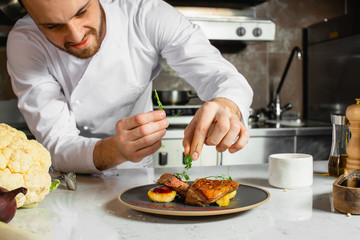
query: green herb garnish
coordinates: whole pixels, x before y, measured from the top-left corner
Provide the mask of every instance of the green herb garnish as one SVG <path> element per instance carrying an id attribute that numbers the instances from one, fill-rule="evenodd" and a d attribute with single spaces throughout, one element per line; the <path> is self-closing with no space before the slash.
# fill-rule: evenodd
<path id="1" fill-rule="evenodd" d="M 190 154 L 190 153 L 186 156 L 184 158 L 185 168 L 182 173 L 174 173 L 174 174 L 178 179 L 182 180 L 182 178 L 186 178 L 184 179 L 188 180 L 191 178 L 188 175 L 188 171 L 192 166 L 192 161 L 193 161 L 192 157 L 193 153 L 195 153 L 197 149 L 198 145 L 197 145 L 194 152 Z"/>
<path id="2" fill-rule="evenodd" d="M 57 179 L 53 182 L 51 182 L 50 188 L 50 192 L 54 191 L 56 189 L 58 189 L 56 188 L 60 185 L 60 181 L 61 180 Z"/>
<path id="3" fill-rule="evenodd" d="M 227 176 L 224 174 L 223 174 L 216 176 L 212 176 L 204 177 L 205 179 L 212 178 L 223 180 L 227 180 L 232 181 L 232 180 L 231 176 Z"/>
<path id="4" fill-rule="evenodd" d="M 157 92 L 156 89 L 154 89 L 155 97 L 157 101 L 159 108 L 159 110 L 163 110 L 164 108 L 164 107 L 161 102 Z M 172 116 L 169 117 L 177 117 L 182 115 L 183 114 L 181 110 L 180 112 L 179 112 L 176 114 Z"/>
<path id="5" fill-rule="evenodd" d="M 183 114 L 181 110 L 180 112 L 179 112 L 176 114 L 172 116 L 170 116 L 170 118 L 175 117 L 181 116 Z"/>
<path id="6" fill-rule="evenodd" d="M 232 179 L 230 175 L 229 174 L 229 167 L 228 169 L 228 173 L 227 177 L 225 174 L 223 174 L 216 176 L 212 176 L 204 177 L 205 179 L 212 178 L 223 180 L 233 181 L 232 180 Z"/>
<path id="7" fill-rule="evenodd" d="M 160 100 L 157 92 L 155 88 L 154 93 L 155 91 L 155 97 L 159 106 L 159 110 L 163 110 L 164 108 Z"/>

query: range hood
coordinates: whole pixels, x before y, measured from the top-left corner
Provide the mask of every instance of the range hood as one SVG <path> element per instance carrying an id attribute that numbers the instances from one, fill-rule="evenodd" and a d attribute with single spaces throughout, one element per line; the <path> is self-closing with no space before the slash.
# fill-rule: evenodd
<path id="1" fill-rule="evenodd" d="M 183 6 L 190 7 L 188 6 L 197 7 L 210 7 L 223 8 L 227 8 L 242 9 L 258 5 L 259 4 L 266 2 L 268 0 L 165 0 L 165 1 L 174 6 Z"/>
<path id="2" fill-rule="evenodd" d="M 255 18 L 255 12 L 253 8 L 249 8 L 241 10 L 237 9 L 204 7 L 184 7 L 174 6 L 193 23 L 199 25 L 205 33 L 209 40 L 218 41 L 271 41 L 275 40 L 276 25 L 272 20 L 268 19 Z"/>

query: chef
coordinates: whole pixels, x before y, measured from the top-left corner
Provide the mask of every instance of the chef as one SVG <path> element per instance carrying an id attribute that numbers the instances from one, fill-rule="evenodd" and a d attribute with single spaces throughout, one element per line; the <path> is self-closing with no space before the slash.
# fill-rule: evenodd
<path id="1" fill-rule="evenodd" d="M 117 167 L 144 167 L 151 166 L 151 155 L 161 147 L 161 141 L 169 124 L 162 110 L 153 111 L 151 95 L 152 89 L 152 80 L 161 72 L 160 55 L 183 78 L 195 88 L 200 98 L 205 101 L 185 130 L 183 143 L 185 154 L 191 154 L 194 160 L 198 159 L 204 144 L 213 145 L 221 152 L 228 150 L 232 153 L 239 151 L 246 145 L 249 135 L 246 124 L 253 93 L 249 85 L 242 75 L 213 47 L 199 27 L 191 23 L 175 9 L 161 0 L 22 0 L 22 4 L 29 14 L 17 21 L 9 34 L 7 45 L 8 71 L 11 77 L 13 89 L 18 99 L 18 105 L 32 133 L 51 152 L 53 168 L 65 172 L 96 173 Z"/>

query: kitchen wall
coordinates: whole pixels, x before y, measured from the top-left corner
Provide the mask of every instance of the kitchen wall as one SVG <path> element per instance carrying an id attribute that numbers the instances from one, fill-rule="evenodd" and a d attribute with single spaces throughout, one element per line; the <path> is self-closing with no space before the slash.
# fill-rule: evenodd
<path id="1" fill-rule="evenodd" d="M 10 78 L 7 73 L 6 60 L 6 52 L 5 47 L 0 47 L 0 101 L 3 100 L 8 100 L 14 98 L 15 98 L 15 94 L 13 92 L 11 87 Z"/>
<path id="2" fill-rule="evenodd" d="M 272 93 L 276 90 L 278 82 L 279 82 L 292 48 L 296 46 L 302 47 L 302 29 L 314 23 L 343 14 L 345 10 L 345 0 L 270 0 L 267 2 L 255 7 L 257 17 L 273 19 L 276 23 L 276 40 L 271 42 L 248 43 L 245 49 L 241 51 L 233 53 L 223 53 L 223 56 L 235 65 L 239 71 L 247 78 L 255 93 L 252 108 L 256 109 L 266 107 L 272 97 Z M 291 103 L 293 107 L 292 111 L 302 113 L 302 62 L 294 60 L 290 68 L 281 92 L 281 98 L 282 104 Z M 175 89 L 182 90 L 191 90 L 191 86 L 181 79 L 179 79 L 174 71 L 173 71 L 164 63 L 164 68 L 161 74 L 154 82 L 154 88 L 161 90 Z M 15 98 L 6 69 L 6 54 L 5 47 L 0 47 L 0 100 L 6 100 Z"/>

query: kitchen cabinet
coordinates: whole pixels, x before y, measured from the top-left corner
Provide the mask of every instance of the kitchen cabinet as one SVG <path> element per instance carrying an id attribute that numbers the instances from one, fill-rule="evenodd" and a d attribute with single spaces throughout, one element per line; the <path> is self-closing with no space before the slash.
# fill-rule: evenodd
<path id="1" fill-rule="evenodd" d="M 162 141 L 162 146 L 153 156 L 154 167 L 180 167 L 185 166 L 183 161 L 184 157 L 184 151 L 182 143 L 183 139 L 183 129 L 177 129 L 175 130 L 168 130 Z M 221 154 L 217 152 L 214 146 L 204 146 L 200 157 L 197 161 L 193 161 L 192 166 L 211 166 L 220 165 Z"/>
<path id="2" fill-rule="evenodd" d="M 276 153 L 304 153 L 311 154 L 315 159 L 322 160 L 328 159 L 331 146 L 331 138 L 332 130 L 331 125 L 322 126 L 311 125 L 304 127 L 285 127 L 277 128 L 266 126 L 249 129 L 251 136 L 245 148 L 237 153 L 231 154 L 227 151 L 223 153 L 218 153 L 214 146 L 204 146 L 203 150 L 198 161 L 193 161 L 193 166 L 233 165 L 267 163 L 269 155 Z M 168 129 L 162 141 L 163 147 L 153 155 L 154 163 L 154 167 L 179 167 L 184 166 L 183 161 L 184 156 L 182 143 L 183 135 L 183 129 Z"/>
<path id="3" fill-rule="evenodd" d="M 222 153 L 221 162 L 222 165 L 235 165 L 257 163 L 268 163 L 268 156 L 275 153 L 304 153 L 311 154 L 314 159 L 323 160 L 328 159 L 331 146 L 331 138 L 332 130 L 330 126 L 323 126 L 321 127 L 310 127 L 288 128 L 264 128 L 250 129 L 250 134 L 251 136 L 245 148 L 237 153 L 231 154 L 227 151 Z"/>
<path id="4" fill-rule="evenodd" d="M 273 136 L 269 137 L 263 136 L 255 136 L 250 138 L 245 148 L 238 152 L 232 154 L 227 151 L 222 154 L 222 165 L 231 165 L 259 163 L 263 163 L 267 162 L 267 157 L 271 154 L 275 153 L 279 153 L 294 152 L 295 146 L 295 142 L 293 136 Z"/>

